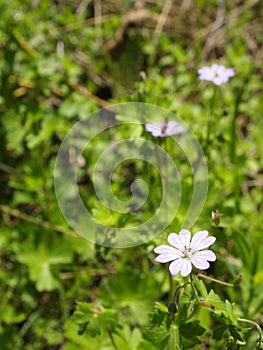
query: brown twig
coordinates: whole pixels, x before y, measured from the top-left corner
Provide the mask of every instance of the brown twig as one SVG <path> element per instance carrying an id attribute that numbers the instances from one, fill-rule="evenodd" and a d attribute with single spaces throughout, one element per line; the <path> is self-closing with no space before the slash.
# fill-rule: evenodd
<path id="1" fill-rule="evenodd" d="M 153 35 L 153 45 L 156 46 L 166 21 L 172 6 L 173 0 L 166 0 L 162 9 L 162 11 L 158 18 L 158 19 Z"/>
<path id="2" fill-rule="evenodd" d="M 2 205 L 0 205 L 0 211 L 7 214 L 29 222 L 42 227 L 61 233 L 66 234 L 70 236 L 77 237 L 77 233 L 72 230 L 64 228 L 59 226 L 43 220 L 29 215 L 21 212 L 19 210 L 10 208 L 6 206 Z"/>

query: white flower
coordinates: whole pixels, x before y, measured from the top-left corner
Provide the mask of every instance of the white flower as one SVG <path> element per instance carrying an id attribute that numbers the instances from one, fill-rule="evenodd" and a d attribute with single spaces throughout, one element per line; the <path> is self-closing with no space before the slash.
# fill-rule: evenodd
<path id="1" fill-rule="evenodd" d="M 227 68 L 223 65 L 213 64 L 211 67 L 205 66 L 198 70 L 199 78 L 199 80 L 211 81 L 212 82 L 216 85 L 221 85 L 224 83 L 228 82 L 229 78 L 234 76 L 235 72 L 233 68 Z"/>
<path id="2" fill-rule="evenodd" d="M 177 134 L 181 134 L 184 130 L 184 129 L 178 122 L 174 121 L 171 121 L 167 122 L 156 122 L 149 124 L 145 124 L 145 130 L 148 132 L 152 133 L 153 136 L 157 137 L 157 136 L 161 137 L 170 136 Z"/>
<path id="3" fill-rule="evenodd" d="M 181 272 L 181 275 L 184 277 L 190 274 L 192 270 L 192 263 L 197 269 L 202 270 L 208 269 L 210 265 L 208 261 L 216 261 L 216 255 L 210 250 L 204 250 L 202 249 L 207 248 L 215 242 L 216 238 L 212 236 L 208 236 L 208 231 L 200 231 L 195 234 L 191 239 L 191 235 L 189 231 L 183 228 L 178 234 L 174 233 L 169 234 L 167 241 L 174 247 L 166 245 L 161 245 L 155 248 L 154 251 L 155 253 L 160 254 L 155 260 L 161 263 L 172 262 L 169 267 L 170 272 L 172 276 L 174 276 Z"/>

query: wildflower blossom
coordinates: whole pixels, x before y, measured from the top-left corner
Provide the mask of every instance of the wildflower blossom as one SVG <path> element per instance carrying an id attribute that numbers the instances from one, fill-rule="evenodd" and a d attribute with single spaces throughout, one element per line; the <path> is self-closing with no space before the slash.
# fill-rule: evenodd
<path id="1" fill-rule="evenodd" d="M 151 134 L 156 137 L 160 136 L 159 137 L 171 136 L 177 134 L 181 134 L 184 130 L 184 129 L 178 122 L 174 121 L 171 121 L 167 122 L 156 122 L 149 124 L 145 124 L 145 130 L 148 132 L 153 133 Z"/>
<path id="2" fill-rule="evenodd" d="M 198 70 L 199 78 L 199 80 L 211 81 L 212 82 L 216 85 L 221 85 L 224 83 L 228 82 L 229 78 L 234 76 L 235 72 L 233 68 L 227 68 L 223 65 L 213 64 L 211 67 L 205 66 Z"/>
<path id="3" fill-rule="evenodd" d="M 210 265 L 208 261 L 216 261 L 216 255 L 210 250 L 204 250 L 202 249 L 207 248 L 215 242 L 216 238 L 212 236 L 208 236 L 208 231 L 200 231 L 195 234 L 191 240 L 191 235 L 189 231 L 183 228 L 178 234 L 174 233 L 169 234 L 168 241 L 173 247 L 166 245 L 161 245 L 155 248 L 154 252 L 160 255 L 154 259 L 161 263 L 171 262 L 169 269 L 172 276 L 176 276 L 180 272 L 183 277 L 184 277 L 190 274 L 192 270 L 192 263 L 197 269 L 202 270 L 208 269 Z"/>

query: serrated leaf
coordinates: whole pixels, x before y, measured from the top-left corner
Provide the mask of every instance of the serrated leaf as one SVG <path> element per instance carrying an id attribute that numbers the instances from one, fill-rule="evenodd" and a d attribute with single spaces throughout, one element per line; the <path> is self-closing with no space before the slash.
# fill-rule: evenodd
<path id="1" fill-rule="evenodd" d="M 150 341 L 152 343 L 157 345 L 161 343 L 166 339 L 169 337 L 169 332 L 164 324 L 161 324 L 161 325 L 157 327 L 157 326 L 150 327 L 150 326 L 145 327 L 143 334 L 145 339 Z"/>
<path id="2" fill-rule="evenodd" d="M 127 324 L 123 326 L 121 330 L 118 330 L 118 334 L 115 335 L 115 341 L 117 345 L 118 349 L 137 350 L 139 344 L 142 340 L 142 336 L 141 331 L 137 328 L 136 328 L 132 330 Z"/>
<path id="3" fill-rule="evenodd" d="M 166 314 L 170 314 L 169 313 L 167 306 L 166 306 L 163 304 L 159 302 L 155 302 L 154 308 L 156 309 L 154 310 L 158 310 Z"/>
<path id="4" fill-rule="evenodd" d="M 176 325 L 172 325 L 170 328 L 169 333 L 169 337 L 167 345 L 166 344 L 165 350 L 180 350 L 184 349 L 182 347 L 181 340 L 178 327 Z"/>
<path id="5" fill-rule="evenodd" d="M 234 325 L 230 325 L 229 327 L 229 331 L 230 333 L 236 341 L 239 341 L 244 342 L 244 339 L 241 333 L 242 332 L 241 328 Z"/>
<path id="6" fill-rule="evenodd" d="M 107 330 L 113 331 L 119 326 L 118 321 L 118 316 L 116 311 L 112 309 L 106 309 L 102 307 L 97 308 L 91 303 L 78 302 L 76 309 L 72 317 L 73 321 L 82 326 L 86 324 L 86 327 L 82 328 L 82 333 L 87 330 L 87 333 L 93 337 L 97 336 L 104 330 L 109 331 Z"/>
<path id="7" fill-rule="evenodd" d="M 227 311 L 227 309 L 225 304 L 217 294 L 212 290 L 211 289 L 206 299 L 207 302 L 218 309 L 223 311 Z"/>
<path id="8" fill-rule="evenodd" d="M 185 323 L 187 324 L 182 325 L 181 324 L 179 328 L 180 330 L 180 334 L 186 338 L 191 337 L 198 336 L 202 335 L 205 331 L 205 328 L 201 326 L 199 321 L 196 320 L 196 321 Z"/>
<path id="9" fill-rule="evenodd" d="M 43 241 L 41 241 L 36 248 L 31 242 L 21 247 L 21 251 L 17 253 L 18 261 L 28 266 L 29 270 L 29 274 L 30 280 L 36 283 L 36 287 L 38 291 L 50 291 L 56 289 L 59 285 L 59 281 L 56 279 L 51 270 L 51 266 L 53 265 L 69 263 L 72 261 L 72 254 L 71 247 L 67 243 L 67 241 L 63 241 L 52 249 Z"/>
<path id="10" fill-rule="evenodd" d="M 206 299 L 208 294 L 207 291 L 206 287 L 203 281 L 199 279 L 195 279 L 194 282 L 196 288 L 200 294 L 204 299 Z"/>
<path id="11" fill-rule="evenodd" d="M 159 350 L 159 347 L 157 347 L 151 343 L 145 340 L 142 340 L 138 346 L 139 347 L 135 350 Z"/>
<path id="12" fill-rule="evenodd" d="M 221 340 L 223 338 L 224 334 L 228 328 L 228 326 L 226 325 L 220 325 L 220 326 L 214 329 L 213 330 L 213 338 L 217 340 Z"/>

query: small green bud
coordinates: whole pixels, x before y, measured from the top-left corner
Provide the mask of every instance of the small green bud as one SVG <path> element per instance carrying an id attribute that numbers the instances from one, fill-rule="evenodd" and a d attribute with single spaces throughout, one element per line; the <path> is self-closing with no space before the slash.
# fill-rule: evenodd
<path id="1" fill-rule="evenodd" d="M 257 345 L 256 349 L 258 350 L 262 350 L 263 348 L 263 339 L 260 337 L 258 337 L 257 340 Z"/>
<path id="2" fill-rule="evenodd" d="M 169 313 L 174 314 L 178 311 L 178 309 L 177 304 L 173 301 L 171 301 L 170 303 L 169 301 L 168 308 Z"/>
<path id="3" fill-rule="evenodd" d="M 235 286 L 239 286 L 242 280 L 243 276 L 241 273 L 237 275 L 236 275 L 233 280 L 234 287 Z"/>
<path id="4" fill-rule="evenodd" d="M 212 211 L 212 222 L 214 226 L 219 226 L 220 224 L 220 218 L 222 214 L 220 213 L 218 209 L 217 208 L 215 212 Z"/>

